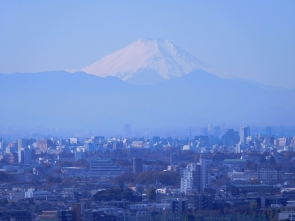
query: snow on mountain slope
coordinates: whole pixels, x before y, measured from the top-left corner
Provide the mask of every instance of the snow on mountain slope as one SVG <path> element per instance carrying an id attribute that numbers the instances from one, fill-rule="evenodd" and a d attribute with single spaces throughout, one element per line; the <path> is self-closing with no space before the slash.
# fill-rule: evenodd
<path id="1" fill-rule="evenodd" d="M 135 84 L 141 81 L 152 83 L 156 81 L 171 79 L 175 77 L 180 77 L 197 69 L 211 72 L 205 64 L 196 58 L 165 39 L 142 39 L 133 43 L 128 46 L 109 55 L 90 65 L 75 71 L 82 71 L 86 73 L 96 75 L 101 77 L 114 76 L 119 78 L 125 81 L 129 81 Z"/>

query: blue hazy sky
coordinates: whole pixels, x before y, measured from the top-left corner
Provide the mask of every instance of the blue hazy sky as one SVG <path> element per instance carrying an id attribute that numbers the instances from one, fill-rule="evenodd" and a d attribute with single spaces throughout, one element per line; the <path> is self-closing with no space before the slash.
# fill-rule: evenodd
<path id="1" fill-rule="evenodd" d="M 1 0 L 0 5 L 0 73 L 29 72 L 35 72 L 84 67 L 117 50 L 141 38 L 165 38 L 187 51 L 206 63 L 215 68 L 241 78 L 251 79 L 262 83 L 290 87 L 295 87 L 295 0 L 274 1 L 270 0 L 250 1 L 211 1 L 173 1 L 169 0 L 153 1 L 62 1 L 58 0 L 44 1 L 35 0 L 25 1 L 10 1 Z"/>

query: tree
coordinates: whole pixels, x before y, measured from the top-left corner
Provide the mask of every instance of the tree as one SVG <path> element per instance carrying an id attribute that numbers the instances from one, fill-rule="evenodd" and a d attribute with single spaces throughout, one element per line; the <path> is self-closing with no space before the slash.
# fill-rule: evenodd
<path id="1" fill-rule="evenodd" d="M 259 207 L 256 201 L 253 201 L 250 205 L 250 212 L 253 216 L 257 216 L 255 215 L 258 214 L 260 208 Z"/>
<path id="2" fill-rule="evenodd" d="M 156 189 L 153 187 L 149 189 L 148 194 L 148 199 L 152 201 L 155 201 L 156 199 Z"/>
<path id="3" fill-rule="evenodd" d="M 47 172 L 51 167 L 51 164 L 49 163 L 45 163 L 44 162 L 43 167 Z"/>
<path id="4" fill-rule="evenodd" d="M 265 163 L 266 161 L 266 159 L 264 155 L 262 153 L 260 156 L 260 161 L 259 159 L 260 163 Z"/>
<path id="5" fill-rule="evenodd" d="M 4 165 L 8 164 L 7 160 L 3 158 L 0 160 L 1 165 L 2 164 L 6 164 Z"/>
<path id="6" fill-rule="evenodd" d="M 125 183 L 120 183 L 119 186 L 120 189 L 123 190 L 124 190 L 125 185 L 123 184 Z"/>
<path id="7" fill-rule="evenodd" d="M 57 174 L 61 174 L 62 173 L 61 168 L 55 168 L 53 171 L 53 173 Z"/>
<path id="8" fill-rule="evenodd" d="M 119 201 L 123 199 L 125 199 L 132 202 L 138 202 L 142 200 L 142 197 L 134 194 L 134 192 L 130 189 L 127 188 L 123 189 L 122 189 L 115 187 L 116 188 L 111 188 L 101 191 L 100 191 L 93 195 L 93 197 L 92 197 L 94 201 L 110 201 L 114 200 Z"/>
<path id="9" fill-rule="evenodd" d="M 284 153 L 284 159 L 285 157 L 287 161 L 289 161 L 293 158 L 291 157 L 294 157 L 295 153 L 294 155 L 294 152 L 288 151 Z"/>
<path id="10" fill-rule="evenodd" d="M 158 182 L 163 184 L 164 185 L 178 185 L 180 181 L 180 178 L 178 174 L 174 172 L 168 171 L 147 171 L 140 173 L 136 174 L 132 173 L 127 173 L 120 176 L 114 179 L 113 182 L 117 184 L 123 183 L 127 183 L 146 184 L 154 184 Z"/>
<path id="11" fill-rule="evenodd" d="M 275 165 L 276 165 L 276 161 L 273 155 L 272 157 L 271 155 L 270 160 L 270 164 Z"/>
<path id="12" fill-rule="evenodd" d="M 5 172 L 0 171 L 0 182 L 10 182 L 14 181 L 14 179 L 12 175 Z"/>
<path id="13" fill-rule="evenodd" d="M 46 177 L 46 180 L 48 184 L 51 183 L 61 183 L 62 181 L 60 177 L 57 177 L 50 175 Z"/>

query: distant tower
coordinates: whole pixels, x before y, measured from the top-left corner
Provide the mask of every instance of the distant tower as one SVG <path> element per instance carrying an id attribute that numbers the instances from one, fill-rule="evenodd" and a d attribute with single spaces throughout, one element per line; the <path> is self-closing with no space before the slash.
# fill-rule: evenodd
<path id="1" fill-rule="evenodd" d="M 24 148 L 22 148 L 18 149 L 18 153 L 17 151 L 18 155 L 18 163 L 19 163 L 23 164 L 24 162 Z"/>
<path id="2" fill-rule="evenodd" d="M 123 130 L 124 128 L 124 134 L 125 138 L 129 138 L 131 135 L 131 125 L 129 124 L 125 124 Z"/>
<path id="3" fill-rule="evenodd" d="M 27 147 L 28 148 L 24 148 L 24 164 L 29 165 L 31 164 L 32 158 L 32 150 Z"/>
<path id="4" fill-rule="evenodd" d="M 143 159 L 141 158 L 133 158 L 133 173 L 138 173 L 143 172 Z"/>
<path id="5" fill-rule="evenodd" d="M 241 149 L 243 145 L 240 143 L 236 144 L 236 146 L 234 148 L 234 153 L 241 153 Z"/>
<path id="6" fill-rule="evenodd" d="M 27 147 L 25 148 L 20 148 L 18 151 L 18 161 L 19 163 L 28 165 L 31 164 L 32 156 L 32 150 Z"/>
<path id="7" fill-rule="evenodd" d="M 213 135 L 214 131 L 214 127 L 213 124 L 209 124 L 207 128 L 208 128 L 208 135 Z"/>
<path id="8" fill-rule="evenodd" d="M 215 137 L 219 138 L 221 134 L 221 127 L 217 126 L 215 128 L 214 126 L 213 133 L 214 137 Z"/>
<path id="9" fill-rule="evenodd" d="M 201 155 L 199 160 L 201 168 L 201 191 L 204 191 L 204 187 L 205 189 L 206 185 L 210 185 L 211 183 L 211 177 L 207 168 L 209 162 L 211 162 L 211 160 L 207 159 L 202 155 Z"/>
<path id="10" fill-rule="evenodd" d="M 240 142 L 242 143 L 246 143 L 246 139 L 249 135 L 250 137 L 250 127 L 248 126 L 244 127 L 240 127 L 240 135 L 239 133 L 240 137 Z"/>
<path id="11" fill-rule="evenodd" d="M 0 139 L 0 150 L 4 149 L 3 145 L 4 146 L 3 144 L 2 138 L 2 136 Z"/>
<path id="12" fill-rule="evenodd" d="M 208 136 L 208 128 L 206 127 L 202 127 L 200 130 L 200 135 L 203 136 Z"/>
<path id="13" fill-rule="evenodd" d="M 268 126 L 267 128 L 266 126 L 266 136 L 270 137 L 272 134 L 272 128 Z"/>
<path id="14" fill-rule="evenodd" d="M 22 148 L 24 148 L 28 147 L 29 144 L 28 139 L 18 139 L 18 150 Z"/>

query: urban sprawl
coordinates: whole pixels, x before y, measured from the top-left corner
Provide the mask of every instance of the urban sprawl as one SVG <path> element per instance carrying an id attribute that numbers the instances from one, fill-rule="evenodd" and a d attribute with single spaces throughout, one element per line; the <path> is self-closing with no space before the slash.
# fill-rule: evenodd
<path id="1" fill-rule="evenodd" d="M 0 143 L 0 221 L 29 221 L 33 220 L 48 221 L 90 221 L 99 220 L 103 221 L 176 220 L 194 221 L 199 220 L 295 220 L 295 134 L 291 136 L 278 133 L 274 134 L 271 127 L 266 127 L 264 133 L 254 134 L 247 125 L 236 129 L 226 129 L 219 127 L 203 127 L 196 137 L 191 135 L 185 138 L 161 137 L 133 137 L 130 133 L 130 126 L 126 125 L 126 136 L 118 137 L 92 136 L 85 138 L 70 137 L 66 139 L 48 138 L 20 138 L 10 142 L 2 136 Z"/>

